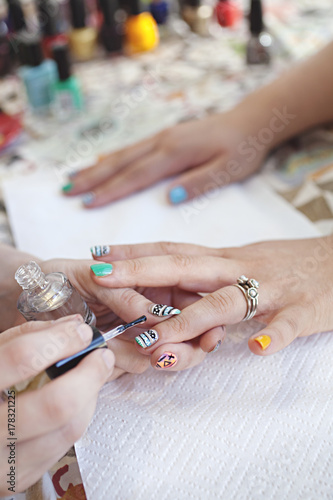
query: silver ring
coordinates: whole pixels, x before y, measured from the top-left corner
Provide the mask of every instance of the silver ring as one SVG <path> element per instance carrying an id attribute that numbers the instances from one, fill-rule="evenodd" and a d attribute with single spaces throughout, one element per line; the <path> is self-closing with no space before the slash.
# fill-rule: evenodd
<path id="1" fill-rule="evenodd" d="M 247 303 L 247 311 L 242 321 L 246 321 L 252 319 L 255 315 L 257 310 L 259 294 L 258 289 L 260 284 L 254 279 L 249 279 L 243 275 L 238 278 L 237 283 L 233 285 L 240 289 L 244 295 Z"/>

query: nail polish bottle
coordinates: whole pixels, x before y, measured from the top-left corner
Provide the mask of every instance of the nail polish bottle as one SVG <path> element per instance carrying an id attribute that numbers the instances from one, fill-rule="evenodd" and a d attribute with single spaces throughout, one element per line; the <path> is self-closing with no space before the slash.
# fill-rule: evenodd
<path id="1" fill-rule="evenodd" d="M 43 51 L 39 37 L 32 35 L 26 33 L 19 44 L 19 56 L 20 60 L 23 65 L 19 68 L 18 72 L 25 85 L 28 99 L 32 109 L 37 112 L 44 112 L 49 111 L 50 106 L 54 99 L 54 85 L 58 78 L 56 65 L 54 61 L 49 59 L 44 59 Z"/>
<path id="2" fill-rule="evenodd" d="M 44 51 L 45 57 L 50 58 L 52 57 L 52 52 L 51 48 L 54 43 L 61 42 L 68 42 L 68 37 L 65 33 L 61 33 L 60 27 L 61 23 L 59 16 L 59 3 L 52 0 L 38 0 L 38 6 L 40 29 L 42 37 L 42 46 Z"/>
<path id="3" fill-rule="evenodd" d="M 99 0 L 99 3 L 103 19 L 100 32 L 100 40 L 105 49 L 109 53 L 118 53 L 122 51 L 125 33 L 125 27 L 126 15 L 125 11 L 119 8 L 118 0 Z"/>
<path id="4" fill-rule="evenodd" d="M 70 0 L 69 7 L 70 5 L 71 20 L 73 29 L 69 34 L 69 43 L 71 52 L 77 61 L 84 61 L 92 59 L 95 54 L 97 39 L 97 30 L 91 26 L 87 26 L 86 19 L 86 13 L 84 0 Z"/>
<path id="5" fill-rule="evenodd" d="M 169 6 L 167 1 L 165 0 L 152 0 L 149 7 L 150 12 L 158 25 L 162 25 L 166 23 L 168 16 L 169 10 Z"/>
<path id="6" fill-rule="evenodd" d="M 91 326 L 96 324 L 96 319 L 94 314 L 83 299 L 64 274 L 60 272 L 55 272 L 45 275 L 37 263 L 31 260 L 30 262 L 19 267 L 14 275 L 16 280 L 23 290 L 18 300 L 17 308 L 27 321 L 37 320 L 41 321 L 54 320 L 66 316 L 74 314 L 81 314 L 85 322 Z"/>
<path id="7" fill-rule="evenodd" d="M 186 0 L 181 10 L 181 14 L 183 19 L 189 26 L 192 31 L 202 36 L 209 36 L 209 28 L 213 14 L 213 10 L 211 6 L 207 5 L 201 5 L 201 0 Z"/>
<path id="8" fill-rule="evenodd" d="M 246 56 L 247 64 L 251 65 L 262 64 L 269 64 L 271 59 L 270 54 L 270 49 L 272 45 L 272 38 L 270 34 L 264 31 L 263 17 L 261 0 L 251 0 L 251 8 L 249 17 L 250 23 L 250 29 L 251 35 L 247 45 Z"/>
<path id="9" fill-rule="evenodd" d="M 13 61 L 11 55 L 11 48 L 10 43 L 8 37 L 8 28 L 5 22 L 2 19 L 0 22 L 0 77 L 4 77 L 9 74 L 11 70 L 13 65 Z"/>
<path id="10" fill-rule="evenodd" d="M 129 16 L 126 21 L 125 26 L 125 39 L 126 51 L 130 54 L 138 53 L 148 51 L 153 49 L 159 44 L 159 34 L 156 22 L 150 12 L 143 11 L 139 0 L 131 0 L 129 7 Z"/>
<path id="11" fill-rule="evenodd" d="M 17 33 L 21 31 L 26 29 L 25 17 L 19 0 L 7 0 L 8 10 L 8 21 L 9 31 L 12 33 Z"/>
<path id="12" fill-rule="evenodd" d="M 234 26 L 238 22 L 241 17 L 241 12 L 238 6 L 234 1 L 230 0 L 219 0 L 215 7 L 215 15 L 218 22 L 222 27 L 230 27 Z"/>
<path id="13" fill-rule="evenodd" d="M 58 81 L 55 84 L 55 112 L 59 119 L 66 120 L 82 109 L 83 103 L 81 89 L 79 80 L 71 74 L 68 44 L 66 43 L 57 43 L 52 46 L 52 56 L 56 63 L 59 77 Z"/>

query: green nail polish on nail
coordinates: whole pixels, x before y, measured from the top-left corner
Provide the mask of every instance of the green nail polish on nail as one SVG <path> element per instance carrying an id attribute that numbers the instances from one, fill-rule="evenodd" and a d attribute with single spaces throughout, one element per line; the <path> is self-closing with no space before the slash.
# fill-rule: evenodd
<path id="1" fill-rule="evenodd" d="M 67 184 L 62 187 L 62 191 L 66 193 L 67 192 L 71 191 L 74 186 L 74 184 L 73 183 L 69 183 Z"/>
<path id="2" fill-rule="evenodd" d="M 107 276 L 111 274 L 113 270 L 113 268 L 112 264 L 106 263 L 98 263 L 100 264 L 95 264 L 90 266 L 91 269 L 95 276 L 102 277 Z"/>

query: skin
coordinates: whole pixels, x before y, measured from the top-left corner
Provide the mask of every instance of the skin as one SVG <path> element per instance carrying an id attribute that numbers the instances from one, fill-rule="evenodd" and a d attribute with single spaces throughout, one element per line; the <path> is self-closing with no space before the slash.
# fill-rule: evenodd
<path id="1" fill-rule="evenodd" d="M 154 327 L 159 334 L 159 341 L 151 348 L 146 350 L 152 357 L 162 344 L 165 350 L 172 350 L 170 344 L 192 340 L 206 331 L 218 325 L 231 325 L 239 322 L 244 318 L 247 308 L 243 293 L 236 287 L 232 286 L 242 274 L 260 281 L 259 302 L 256 318 L 267 326 L 261 331 L 248 339 L 249 348 L 255 354 L 264 356 L 274 354 L 289 345 L 295 338 L 333 330 L 333 314 L 331 306 L 333 295 L 331 284 L 333 279 L 333 237 L 300 240 L 263 242 L 236 248 L 216 249 L 187 244 L 163 243 L 111 247 L 110 254 L 97 259 L 113 263 L 113 273 L 106 277 L 98 278 L 92 274 L 92 279 L 101 286 L 114 288 L 119 286 L 176 287 L 187 291 L 208 294 L 199 300 L 182 310 L 182 314 Z M 270 336 L 271 342 L 266 350 L 262 350 L 256 339 L 260 335 Z"/>
<path id="2" fill-rule="evenodd" d="M 333 43 L 330 44 L 314 56 L 294 67 L 270 84 L 250 94 L 232 110 L 199 120 L 179 124 L 143 141 L 102 158 L 93 166 L 75 174 L 69 181 L 73 186 L 65 195 L 70 196 L 93 192 L 94 198 L 86 207 L 91 208 L 102 206 L 152 185 L 162 179 L 172 176 L 176 176 L 167 189 L 167 197 L 174 186 L 184 186 L 188 195 L 187 199 L 192 199 L 213 187 L 222 186 L 244 179 L 259 169 L 269 151 L 291 137 L 313 127 L 333 121 L 333 67 L 330 63 L 333 58 Z"/>

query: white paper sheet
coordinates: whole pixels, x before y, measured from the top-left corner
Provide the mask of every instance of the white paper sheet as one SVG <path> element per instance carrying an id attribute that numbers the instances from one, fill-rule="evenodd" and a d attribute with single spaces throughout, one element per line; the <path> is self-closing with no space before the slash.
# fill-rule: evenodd
<path id="1" fill-rule="evenodd" d="M 3 186 L 6 205 L 15 241 L 18 247 L 45 259 L 55 257 L 90 258 L 90 246 L 102 244 L 136 243 L 167 240 L 189 242 L 218 247 L 240 245 L 264 239 L 272 239 L 315 236 L 319 234 L 308 220 L 270 190 L 258 177 L 243 184 L 233 185 L 179 207 L 169 207 L 165 197 L 167 183 L 162 183 L 157 186 L 105 207 L 94 210 L 83 209 L 80 198 L 68 199 L 61 195 L 59 182 L 54 173 L 47 171 L 39 171 L 34 173 L 12 178 L 6 181 Z"/>

